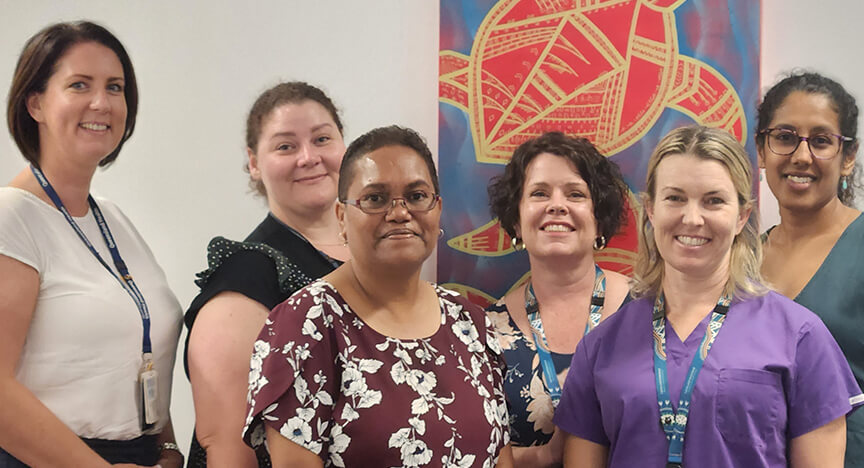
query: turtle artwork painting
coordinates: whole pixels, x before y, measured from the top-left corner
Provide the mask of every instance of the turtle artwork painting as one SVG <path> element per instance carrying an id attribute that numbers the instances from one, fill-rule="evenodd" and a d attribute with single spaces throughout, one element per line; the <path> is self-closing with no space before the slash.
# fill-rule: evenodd
<path id="1" fill-rule="evenodd" d="M 486 187 L 490 178 L 501 173 L 513 152 L 521 143 L 551 130 L 586 138 L 619 165 L 633 194 L 641 191 L 648 157 L 660 137 L 673 128 L 694 123 L 727 129 L 755 155 L 752 141 L 753 103 L 757 101 L 759 81 L 759 1 L 743 0 L 442 0 L 439 63 L 439 164 L 445 210 L 441 221 L 445 234 L 438 252 L 438 281 L 484 306 L 525 280 L 528 256 L 513 251 L 509 237 L 489 214 Z M 631 274 L 637 246 L 635 210 L 638 198 L 631 195 L 628 221 L 620 234 L 594 256 L 602 267 Z"/>

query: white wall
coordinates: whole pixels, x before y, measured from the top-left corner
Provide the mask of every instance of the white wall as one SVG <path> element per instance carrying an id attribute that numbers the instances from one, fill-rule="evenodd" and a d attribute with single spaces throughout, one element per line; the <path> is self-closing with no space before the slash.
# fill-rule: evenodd
<path id="1" fill-rule="evenodd" d="M 135 133 L 114 165 L 95 178 L 93 191 L 118 203 L 137 226 L 154 251 L 182 305 L 186 307 L 197 292 L 192 275 L 206 267 L 205 247 L 210 238 L 217 234 L 236 239 L 244 237 L 263 217 L 267 209 L 261 200 L 247 193 L 247 175 L 243 172 L 245 115 L 258 93 L 281 80 L 301 79 L 323 86 L 343 112 L 347 141 L 376 126 L 397 123 L 415 128 L 427 138 L 434 154 L 437 150 L 437 89 L 438 1 L 371 0 L 367 1 L 304 0 L 208 1 L 83 1 L 71 2 L 0 0 L 0 88 L 4 103 L 0 141 L 0 185 L 5 185 L 26 164 L 5 129 L 5 103 L 17 57 L 27 38 L 52 21 L 90 19 L 107 26 L 122 40 L 133 61 L 139 81 L 141 103 Z M 194 418 L 190 391 L 178 356 L 172 407 L 179 445 L 187 450 Z"/>
<path id="2" fill-rule="evenodd" d="M 398 123 L 415 128 L 427 137 L 434 153 L 437 148 L 437 88 L 438 2 L 433 0 L 259 0 L 254 2 L 81 0 L 77 2 L 0 0 L 0 87 L 5 97 L 19 51 L 28 37 L 50 22 L 88 18 L 106 25 L 120 37 L 134 61 L 140 84 L 141 105 L 135 134 L 113 167 L 96 178 L 93 191 L 119 203 L 149 242 L 184 307 L 194 298 L 193 273 L 205 268 L 205 244 L 215 234 L 241 239 L 265 214 L 264 203 L 246 193 L 246 175 L 242 172 L 244 115 L 259 92 L 280 80 L 303 79 L 323 86 L 343 110 L 347 141 L 378 125 Z M 864 3 L 856 0 L 763 0 L 762 85 L 771 85 L 781 71 L 802 66 L 813 67 L 838 79 L 860 98 L 864 99 L 864 64 L 857 49 L 864 40 L 860 22 L 864 15 Z M 173 411 L 179 444 L 186 450 L 191 432 L 193 410 L 188 384 L 179 365 L 175 377 Z M 25 166 L 23 159 L 5 131 L 0 133 L 0 184 L 4 184 Z M 777 223 L 776 206 L 767 201 L 762 209 L 766 225 Z"/>

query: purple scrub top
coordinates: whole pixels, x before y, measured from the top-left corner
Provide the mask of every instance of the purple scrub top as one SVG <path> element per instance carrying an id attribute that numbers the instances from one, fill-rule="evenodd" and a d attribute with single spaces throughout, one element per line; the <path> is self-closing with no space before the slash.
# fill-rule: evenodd
<path id="1" fill-rule="evenodd" d="M 791 439 L 821 427 L 864 403 L 864 399 L 844 356 L 821 320 L 806 308 L 777 293 L 771 292 L 764 296 L 734 302 L 704 364 L 694 389 L 685 437 L 683 467 L 722 468 L 787 467 L 787 446 Z M 661 425 L 654 381 L 652 323 L 653 298 L 642 298 L 628 304 L 602 323 L 577 346 L 563 390 L 562 400 L 554 415 L 554 424 L 572 435 L 609 447 L 608 468 L 665 467 L 668 445 Z M 667 321 L 666 342 L 670 393 L 676 409 L 684 378 L 711 318 L 709 313 L 683 343 Z"/>

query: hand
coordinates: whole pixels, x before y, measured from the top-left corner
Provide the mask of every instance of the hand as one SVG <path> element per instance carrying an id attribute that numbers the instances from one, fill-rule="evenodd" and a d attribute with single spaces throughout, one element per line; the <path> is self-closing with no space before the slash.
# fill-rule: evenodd
<path id="1" fill-rule="evenodd" d="M 183 466 L 184 458 L 182 454 L 174 450 L 163 450 L 157 463 L 156 467 L 161 468 L 182 468 Z"/>

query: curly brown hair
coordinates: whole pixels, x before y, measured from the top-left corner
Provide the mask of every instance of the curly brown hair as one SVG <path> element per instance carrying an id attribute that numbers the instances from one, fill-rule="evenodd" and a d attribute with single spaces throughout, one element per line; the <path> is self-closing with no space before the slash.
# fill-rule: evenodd
<path id="1" fill-rule="evenodd" d="M 549 153 L 566 159 L 572 163 L 588 186 L 593 204 L 593 214 L 597 223 L 598 233 L 608 240 L 616 234 L 626 221 L 625 207 L 628 196 L 628 188 L 622 178 L 618 166 L 600 153 L 590 141 L 584 138 L 570 137 L 558 132 L 551 132 L 527 141 L 519 146 L 506 166 L 502 175 L 492 178 L 487 188 L 491 214 L 499 219 L 502 228 L 512 237 L 516 236 L 515 228 L 519 221 L 519 204 L 522 197 L 527 168 L 535 157 L 543 153 Z"/>

